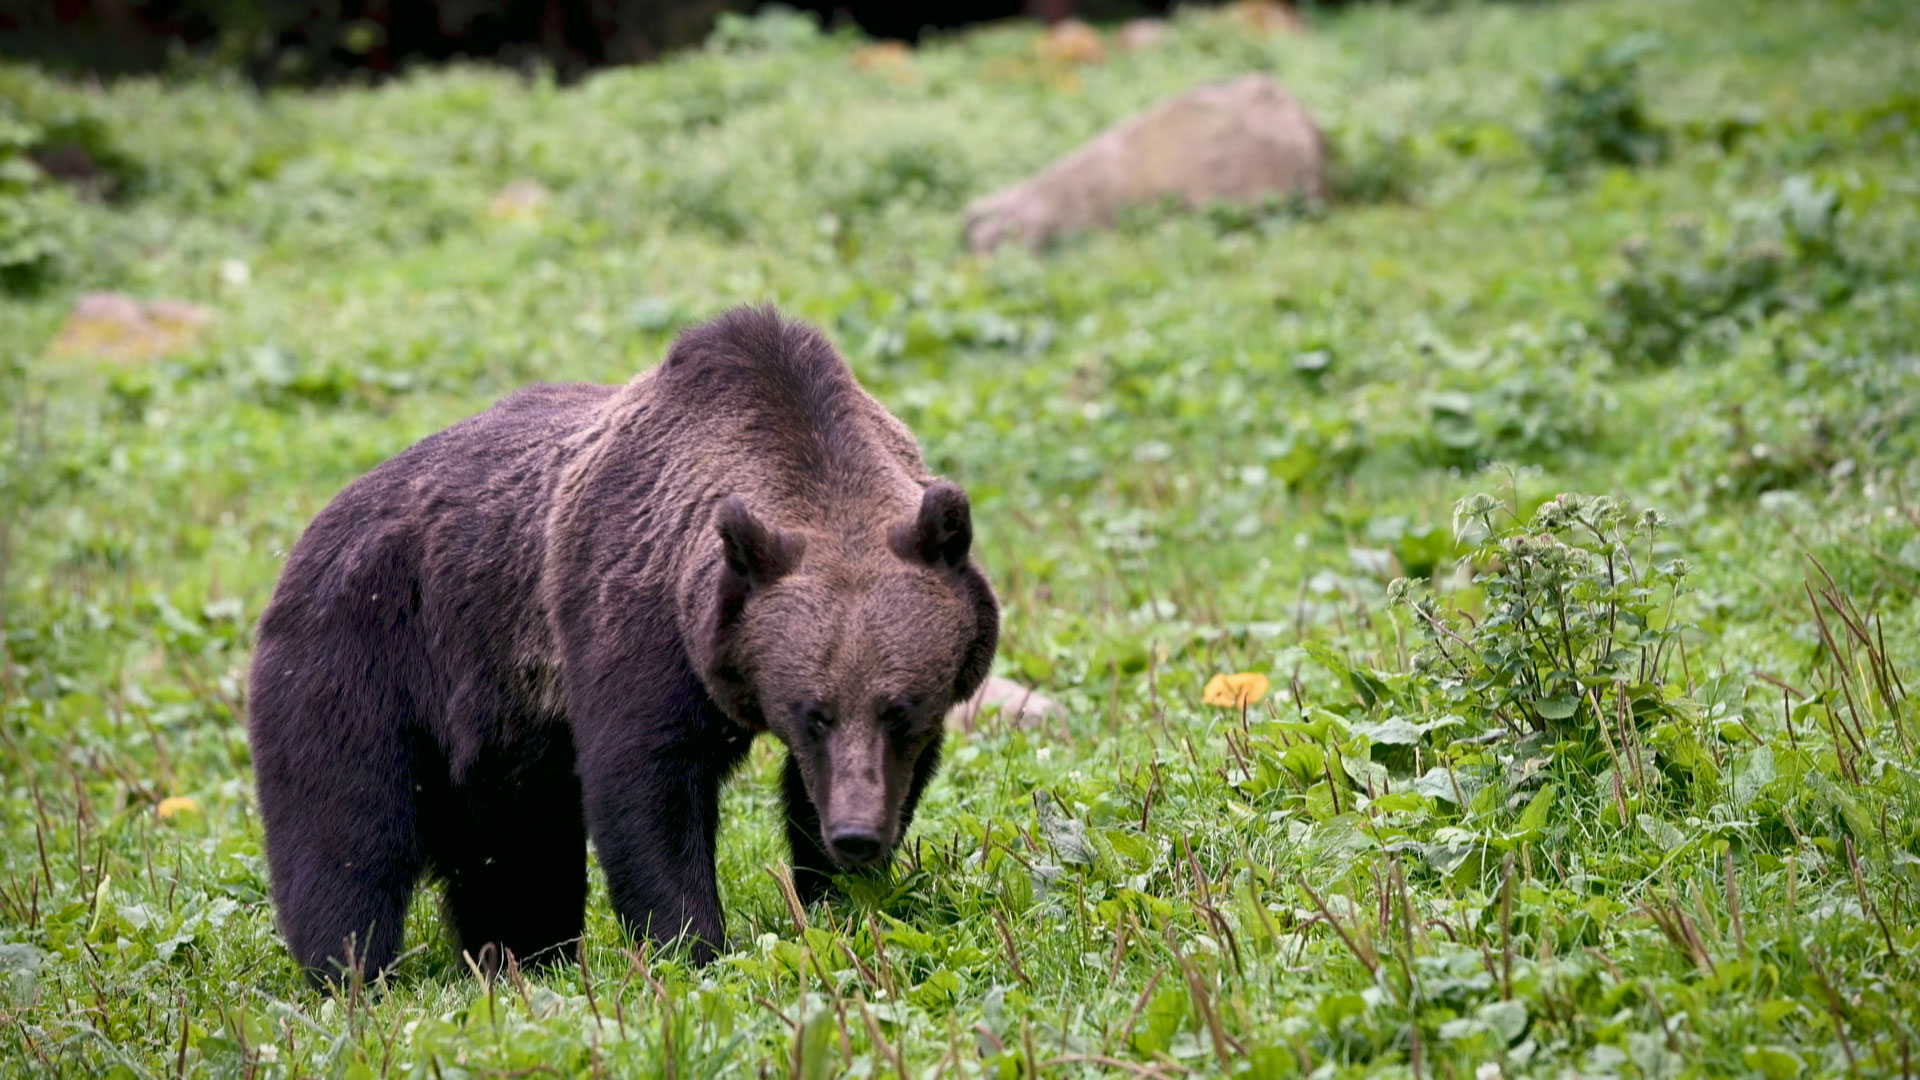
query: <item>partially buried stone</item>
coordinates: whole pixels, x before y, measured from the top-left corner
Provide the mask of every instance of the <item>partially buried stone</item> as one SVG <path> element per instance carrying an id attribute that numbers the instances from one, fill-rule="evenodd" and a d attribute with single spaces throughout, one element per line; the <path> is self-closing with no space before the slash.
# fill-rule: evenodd
<path id="1" fill-rule="evenodd" d="M 1326 188 L 1326 151 L 1321 133 L 1306 109 L 1275 80 L 1265 75 L 1251 75 L 1199 87 L 1120 122 L 1028 179 L 974 201 L 965 211 L 964 235 L 969 250 L 987 251 L 1009 241 L 1038 249 L 1065 235 L 1114 224 L 1123 209 L 1171 198 L 1190 208 L 1218 202 L 1255 203 L 1274 197 L 1322 197 Z"/>
<path id="2" fill-rule="evenodd" d="M 1039 43 L 1039 50 L 1044 59 L 1057 63 L 1073 65 L 1098 64 L 1104 60 L 1105 51 L 1100 32 L 1087 23 L 1077 19 L 1066 19 L 1050 27 Z"/>
<path id="3" fill-rule="evenodd" d="M 949 720 L 967 729 L 975 724 L 983 712 L 996 707 L 1003 717 L 1023 727 L 1035 727 L 1044 720 L 1061 712 L 1059 704 L 1043 694 L 999 676 L 990 676 L 970 699 L 955 705 L 949 713 Z"/>
<path id="4" fill-rule="evenodd" d="M 117 292 L 96 292 L 83 295 L 69 312 L 49 350 L 55 357 L 100 359 L 123 363 L 147 362 L 178 352 L 192 344 L 214 317 L 210 309 L 184 301 L 164 299 L 144 300 Z"/>
<path id="5" fill-rule="evenodd" d="M 917 75 L 911 50 L 905 43 L 896 41 L 883 41 L 855 49 L 851 56 L 851 64 L 856 70 L 879 74 L 901 81 L 908 81 Z"/>
<path id="6" fill-rule="evenodd" d="M 1116 44 L 1123 52 L 1135 52 L 1155 46 L 1165 39 L 1169 31 L 1169 25 L 1165 20 L 1153 18 L 1138 18 L 1127 21 L 1116 34 Z"/>
<path id="7" fill-rule="evenodd" d="M 551 192 L 546 186 L 535 180 L 524 178 L 512 181 L 500 190 L 491 201 L 488 208 L 490 216 L 503 221 L 536 219 L 542 215 L 551 197 Z"/>
<path id="8" fill-rule="evenodd" d="M 1291 34 L 1307 34 L 1307 24 L 1294 7 L 1271 0 L 1241 0 L 1232 6 L 1233 13 L 1257 33 L 1266 34 L 1286 33 Z"/>

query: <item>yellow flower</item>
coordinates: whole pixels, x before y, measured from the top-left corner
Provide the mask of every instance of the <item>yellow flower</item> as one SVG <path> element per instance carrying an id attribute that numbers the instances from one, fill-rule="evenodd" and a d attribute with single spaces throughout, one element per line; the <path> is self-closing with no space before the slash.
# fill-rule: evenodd
<path id="1" fill-rule="evenodd" d="M 1204 690 L 1203 700 L 1206 704 L 1225 707 L 1244 708 L 1260 701 L 1268 691 L 1269 683 L 1267 676 L 1257 673 L 1218 674 L 1209 681 Z"/>
<path id="2" fill-rule="evenodd" d="M 192 812 L 198 809 L 197 801 L 193 797 L 183 796 L 172 796 L 161 800 L 157 807 L 157 813 L 160 818 L 165 819 L 171 818 L 182 812 Z"/>

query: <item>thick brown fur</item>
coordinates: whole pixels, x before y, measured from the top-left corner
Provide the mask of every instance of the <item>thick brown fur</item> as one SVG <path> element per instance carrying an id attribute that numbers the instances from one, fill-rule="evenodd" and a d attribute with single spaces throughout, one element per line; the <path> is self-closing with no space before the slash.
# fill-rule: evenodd
<path id="1" fill-rule="evenodd" d="M 259 796 L 278 918 L 296 959 L 317 977 L 382 972 L 397 956 L 408 899 L 423 873 L 442 877 L 458 945 L 478 955 L 488 943 L 527 962 L 561 954 L 583 927 L 586 839 L 591 836 L 617 913 L 630 930 L 664 942 L 684 937 L 703 961 L 724 941 L 714 862 L 720 788 L 759 730 L 771 730 L 789 749 L 784 782 L 796 881 L 809 899 L 824 893 L 836 868 L 878 865 L 897 847 L 939 758 L 943 715 L 984 680 L 998 638 L 998 605 L 969 552 L 972 522 L 961 490 L 928 475 L 911 433 L 863 390 L 823 336 L 768 309 L 738 309 L 680 336 L 662 364 L 622 386 L 535 385 L 407 450 L 354 483 L 320 514 L 294 548 L 258 630 L 249 706 Z"/>

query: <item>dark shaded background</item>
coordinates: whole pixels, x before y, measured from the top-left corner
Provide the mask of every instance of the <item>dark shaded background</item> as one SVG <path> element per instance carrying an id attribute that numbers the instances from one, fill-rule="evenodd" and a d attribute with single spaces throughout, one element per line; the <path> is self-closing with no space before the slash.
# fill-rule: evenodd
<path id="1" fill-rule="evenodd" d="M 644 62 L 669 49 L 701 42 L 724 11 L 752 12 L 766 0 L 0 0 L 0 55 L 37 60 L 53 69 L 109 75 L 156 71 L 184 57 L 237 66 L 261 82 L 301 82 L 393 73 L 412 63 L 467 58 L 516 63 L 545 62 L 566 77 L 608 64 Z M 1072 15 L 1099 20 L 1165 12 L 1172 0 L 799 0 L 787 6 L 813 12 L 828 26 L 853 25 L 875 37 L 915 40 L 924 32 L 1024 14 L 1053 21 Z"/>

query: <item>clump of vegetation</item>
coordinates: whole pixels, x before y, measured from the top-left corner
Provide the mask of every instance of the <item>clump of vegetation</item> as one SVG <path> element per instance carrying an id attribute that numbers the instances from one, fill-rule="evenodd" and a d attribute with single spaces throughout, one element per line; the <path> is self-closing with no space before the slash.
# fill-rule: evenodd
<path id="1" fill-rule="evenodd" d="M 1414 668 L 1436 678 L 1446 700 L 1475 728 L 1575 739 L 1591 751 L 1638 743 L 1642 732 L 1681 717 L 1686 705 L 1673 701 L 1671 670 L 1684 626 L 1674 616 L 1690 570 L 1684 559 L 1660 559 L 1660 515 L 1651 509 L 1633 513 L 1615 498 L 1562 494 L 1543 504 L 1522 524 L 1499 499 L 1481 493 L 1463 500 L 1455 509 L 1455 538 L 1480 540 L 1465 556 L 1486 606 L 1474 619 L 1398 581 L 1389 596 L 1412 612 L 1426 642 Z"/>
<path id="2" fill-rule="evenodd" d="M 72 215 L 68 212 L 69 196 L 54 187 L 30 155 L 39 141 L 39 131 L 26 124 L 0 113 L 0 291 L 17 294 L 35 292 L 50 283 L 61 271 L 71 243 Z"/>
<path id="3" fill-rule="evenodd" d="M 1836 192 L 1801 175 L 1787 179 L 1775 198 L 1747 206 L 1732 224 L 1715 235 L 1693 222 L 1676 223 L 1654 241 L 1634 241 L 1625 248 L 1626 271 L 1603 284 L 1597 336 L 1616 357 L 1629 363 L 1661 365 L 1675 363 L 1697 339 L 1720 337 L 1790 307 L 1813 309 L 1842 302 L 1857 284 L 1862 269 L 1844 253 L 1841 237 L 1841 205 Z"/>
<path id="4" fill-rule="evenodd" d="M 817 42 L 820 36 L 820 25 L 815 18 L 783 4 L 773 3 L 751 16 L 729 11 L 719 12 L 714 28 L 707 41 L 707 48 L 721 52 L 760 52 L 803 47 Z"/>
<path id="5" fill-rule="evenodd" d="M 1335 202 L 1355 204 L 1411 201 L 1419 190 L 1420 162 L 1414 140 L 1407 134 L 1370 127 L 1341 127 L 1328 134 L 1330 195 Z"/>
<path id="6" fill-rule="evenodd" d="M 143 165 L 124 148 L 100 113 L 81 95 L 30 70 L 0 69 L 0 294 L 29 294 L 52 284 L 76 259 L 82 225 L 74 203 L 77 198 L 122 198 L 137 192 L 147 177 Z"/>
<path id="7" fill-rule="evenodd" d="M 1577 343 L 1532 342 L 1499 346 L 1469 370 L 1471 376 L 1426 395 L 1427 414 L 1421 440 L 1424 457 L 1463 468 L 1476 468 L 1494 462 L 1533 464 L 1558 460 L 1569 452 L 1589 448 L 1602 433 L 1606 409 L 1604 392 L 1582 362 L 1585 358 Z"/>
<path id="8" fill-rule="evenodd" d="M 77 193 L 99 198 L 120 199 L 138 194 L 150 179 L 146 165 L 129 150 L 103 114 L 84 96 L 31 70 L 0 69 L 0 115 L 24 127 L 25 151 L 48 176 L 69 186 Z"/>
<path id="9" fill-rule="evenodd" d="M 1550 76 L 1543 85 L 1545 118 L 1531 139 L 1542 166 L 1553 176 L 1572 179 L 1594 165 L 1644 166 L 1663 160 L 1669 149 L 1669 133 L 1648 114 L 1639 83 L 1640 62 L 1653 46 L 1649 39 L 1638 36 L 1589 50 L 1577 66 Z"/>
<path id="10" fill-rule="evenodd" d="M 871 217 L 898 203 L 917 208 L 937 207 L 956 210 L 978 183 L 969 159 L 952 144 L 925 138 L 902 138 L 829 149 L 817 164 L 813 179 L 823 191 L 830 193 L 825 201 L 830 212 L 845 217 Z"/>

